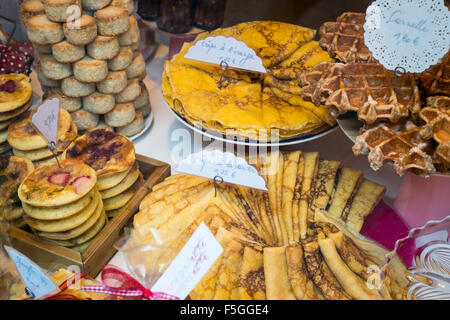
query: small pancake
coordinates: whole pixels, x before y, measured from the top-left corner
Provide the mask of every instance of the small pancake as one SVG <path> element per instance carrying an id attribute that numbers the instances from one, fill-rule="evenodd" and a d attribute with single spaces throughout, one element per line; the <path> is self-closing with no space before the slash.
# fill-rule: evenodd
<path id="1" fill-rule="evenodd" d="M 111 219 L 115 217 L 120 211 L 123 208 L 121 208 L 112 210 L 106 212 L 107 217 Z"/>
<path id="2" fill-rule="evenodd" d="M 94 200 L 83 210 L 75 215 L 71 216 L 67 218 L 56 220 L 39 220 L 26 216 L 24 218 L 28 225 L 34 229 L 45 232 L 62 232 L 70 230 L 75 228 L 79 226 L 89 219 L 94 213 L 100 201 L 101 203 L 100 194 L 96 193 Z"/>
<path id="3" fill-rule="evenodd" d="M 100 176 L 97 177 L 97 189 L 100 191 L 104 190 L 109 189 L 117 185 L 126 177 L 133 167 L 130 167 L 130 168 L 122 172 L 111 174 L 104 175 Z"/>
<path id="4" fill-rule="evenodd" d="M 57 240 L 67 240 L 75 238 L 81 235 L 91 228 L 104 214 L 103 204 L 100 200 L 93 214 L 83 223 L 77 227 L 64 232 L 58 232 L 54 233 L 50 232 L 38 232 L 38 236 L 48 239 Z"/>
<path id="5" fill-rule="evenodd" d="M 33 206 L 48 207 L 60 206 L 74 202 L 80 199 L 88 193 L 94 188 L 96 181 L 96 175 L 93 169 L 81 162 L 76 160 L 60 160 L 61 169 L 58 165 L 44 166 L 37 169 L 28 176 L 21 184 L 18 191 L 19 198 L 24 202 Z M 61 180 L 62 175 L 65 181 L 54 181 Z"/>
<path id="6" fill-rule="evenodd" d="M 8 129 L 5 130 L 1 131 L 0 132 L 0 143 L 3 143 L 7 141 L 8 139 Z"/>
<path id="7" fill-rule="evenodd" d="M 13 153 L 14 155 L 26 158 L 32 161 L 36 161 L 41 160 L 48 158 L 53 157 L 53 154 L 48 147 L 43 147 L 45 148 L 41 148 L 33 150 L 21 150 L 13 148 Z M 63 152 L 67 146 L 72 142 L 70 141 L 59 142 L 56 151 L 59 153 Z"/>
<path id="8" fill-rule="evenodd" d="M 8 156 L 0 158 L 0 208 L 4 208 L 5 210 L 9 210 L 10 206 L 14 205 L 18 202 L 17 193 L 20 184 L 25 178 L 28 175 L 35 169 L 31 161 L 27 159 L 14 156 Z"/>
<path id="9" fill-rule="evenodd" d="M 34 128 L 31 122 L 31 112 L 27 112 L 21 118 L 10 125 L 8 131 L 8 140 L 11 146 L 20 150 L 32 150 L 47 147 L 48 143 L 46 139 Z M 70 114 L 65 110 L 60 108 L 59 114 L 58 133 L 58 141 L 64 141 L 69 140 L 69 138 L 73 136 L 72 120 Z"/>
<path id="10" fill-rule="evenodd" d="M 33 161 L 33 163 L 37 169 L 38 168 L 44 166 L 49 166 L 58 164 L 54 156 L 50 156 L 50 157 L 39 160 Z M 60 162 L 62 153 L 58 153 L 57 156 L 58 159 Z"/>
<path id="11" fill-rule="evenodd" d="M 92 129 L 82 136 L 76 139 L 66 150 L 63 155 L 63 159 L 77 159 L 82 161 L 94 169 L 98 176 L 108 173 L 117 172 L 121 172 L 131 167 L 135 161 L 135 151 L 133 142 L 121 134 L 103 129 Z"/>
<path id="12" fill-rule="evenodd" d="M 7 129 L 9 125 L 14 121 L 12 120 L 7 120 L 5 121 L 1 121 L 0 124 L 0 130 L 4 130 L 5 128 Z"/>
<path id="13" fill-rule="evenodd" d="M 25 104 L 29 101 L 32 95 L 32 89 L 31 85 L 30 78 L 24 74 L 0 74 L 0 85 L 2 85 L 9 81 L 14 82 L 15 86 L 14 92 L 0 91 L 0 112 L 8 112 L 19 108 Z"/>
<path id="14" fill-rule="evenodd" d="M 138 179 L 133 186 L 126 191 L 114 197 L 107 199 L 103 200 L 104 206 L 106 211 L 109 211 L 121 208 L 125 206 L 135 194 L 138 188 L 141 184 L 143 179 Z"/>
<path id="15" fill-rule="evenodd" d="M 14 206 L 4 208 L 0 208 L 0 217 L 3 216 L 6 220 L 10 221 L 18 219 L 22 217 L 23 210 L 22 207 L 16 205 Z"/>
<path id="16" fill-rule="evenodd" d="M 136 161 L 132 169 L 123 181 L 122 181 L 117 185 L 112 188 L 101 191 L 100 192 L 102 199 L 108 199 L 118 195 L 119 194 L 127 190 L 136 182 L 140 175 L 139 167 L 137 162 Z"/>
<path id="17" fill-rule="evenodd" d="M 71 247 L 69 248 L 80 253 L 84 252 L 89 245 L 91 244 L 92 240 L 90 240 L 80 245 L 74 246 L 75 247 Z"/>
<path id="18" fill-rule="evenodd" d="M 81 199 L 69 204 L 58 207 L 34 207 L 24 203 L 21 204 L 26 214 L 32 218 L 40 220 L 56 220 L 66 218 L 71 216 L 81 211 L 87 207 L 95 198 L 96 192 L 94 188 L 93 190 Z"/>
<path id="19" fill-rule="evenodd" d="M 13 110 L 6 112 L 0 112 L 0 121 L 3 121 L 10 120 L 20 115 L 28 110 L 31 106 L 33 102 L 33 99 L 30 99 L 29 101 L 22 106 L 14 110 Z"/>

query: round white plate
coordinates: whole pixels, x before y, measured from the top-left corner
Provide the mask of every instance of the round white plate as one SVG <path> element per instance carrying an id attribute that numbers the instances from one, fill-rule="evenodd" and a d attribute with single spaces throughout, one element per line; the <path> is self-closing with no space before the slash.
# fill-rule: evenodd
<path id="1" fill-rule="evenodd" d="M 338 127 L 337 125 L 322 132 L 316 134 L 295 138 L 290 139 L 277 142 L 260 142 L 253 140 L 247 140 L 236 139 L 232 140 L 227 138 L 222 135 L 200 128 L 196 127 L 190 123 L 180 115 L 167 105 L 167 106 L 173 114 L 177 120 L 194 131 L 201 134 L 214 139 L 228 143 L 247 146 L 268 147 L 275 147 L 293 145 L 317 139 L 326 135 L 336 130 Z"/>
<path id="2" fill-rule="evenodd" d="M 134 141 L 136 140 L 140 137 L 145 133 L 146 133 L 151 126 L 153 121 L 153 112 L 151 112 L 144 120 L 145 126 L 143 130 L 139 133 L 133 136 L 129 137 L 133 142 Z"/>

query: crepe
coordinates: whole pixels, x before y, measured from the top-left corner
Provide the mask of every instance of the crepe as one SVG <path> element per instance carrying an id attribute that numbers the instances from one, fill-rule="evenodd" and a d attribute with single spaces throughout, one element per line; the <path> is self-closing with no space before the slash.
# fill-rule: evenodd
<path id="1" fill-rule="evenodd" d="M 297 179 L 298 165 L 299 160 L 301 155 L 301 151 L 295 151 L 297 152 L 292 152 L 285 156 L 284 161 L 284 169 L 282 185 L 282 211 L 284 219 L 284 222 L 288 236 L 288 240 L 290 244 L 294 243 L 294 232 L 292 212 L 292 207 L 294 192 L 295 184 Z"/>
<path id="2" fill-rule="evenodd" d="M 266 296 L 268 300 L 295 300 L 296 298 L 293 292 L 289 279 L 285 253 L 285 247 L 273 247 L 269 248 L 265 248 L 263 257 L 264 261 L 265 284 L 266 288 Z"/>
<path id="3" fill-rule="evenodd" d="M 307 231 L 308 210 L 308 206 L 310 201 L 310 194 L 315 178 L 317 174 L 319 161 L 319 154 L 316 152 L 306 152 L 304 154 L 305 164 L 304 175 L 302 183 L 301 192 L 301 197 L 299 203 L 298 216 L 299 214 L 299 222 L 300 238 L 305 239 Z"/>
<path id="4" fill-rule="evenodd" d="M 262 250 L 255 249 L 251 247 L 247 246 L 244 250 L 241 263 L 239 276 L 238 299 L 241 300 L 265 300 L 266 296 L 265 291 L 265 284 L 264 271 L 263 254 Z"/>

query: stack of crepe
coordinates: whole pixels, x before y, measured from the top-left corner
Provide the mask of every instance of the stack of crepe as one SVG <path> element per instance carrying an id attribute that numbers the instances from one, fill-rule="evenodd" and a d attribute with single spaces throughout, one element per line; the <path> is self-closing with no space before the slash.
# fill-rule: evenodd
<path id="1" fill-rule="evenodd" d="M 340 168 L 340 162 L 320 160 L 318 154 L 298 151 L 284 154 L 277 151 L 266 157 L 258 157 L 257 168 L 266 181 L 267 191 L 225 184 L 215 185 L 210 179 L 183 175 L 174 175 L 154 187 L 141 203 L 139 212 L 134 216 L 134 226 L 130 242 L 131 246 L 153 243 L 155 228 L 160 239 L 170 239 L 168 245 L 179 251 L 202 221 L 206 224 L 224 249 L 222 254 L 190 294 L 190 299 L 242 299 L 246 300 L 279 299 L 404 299 L 406 282 L 405 273 L 406 269 L 399 259 L 394 259 L 390 268 L 385 270 L 385 281 L 380 291 L 367 287 L 366 283 L 378 275 L 372 273 L 382 267 L 387 251 L 376 244 L 359 238 L 358 232 L 366 215 L 370 213 L 384 193 L 384 188 L 364 179 L 360 172 L 347 168 Z M 152 267 L 154 262 L 149 255 L 147 263 Z"/>
<path id="2" fill-rule="evenodd" d="M 162 89 L 164 96 L 170 107 L 192 124 L 222 135 L 229 135 L 240 138 L 263 141 L 278 139 L 282 140 L 321 132 L 335 125 L 335 120 L 327 109 L 303 100 L 300 95 L 301 89 L 298 83 L 298 77 L 304 72 L 311 70 L 318 62 L 331 61 L 330 56 L 315 41 L 311 41 L 315 34 L 314 30 L 281 22 L 255 21 L 199 34 L 193 43 L 185 43 L 180 53 L 171 60 L 165 62 L 164 71 L 162 75 Z M 260 58 L 267 71 L 265 75 L 229 69 L 224 71 L 219 67 L 184 58 L 184 56 L 195 43 L 208 37 L 220 35 L 234 38 L 247 44 Z"/>

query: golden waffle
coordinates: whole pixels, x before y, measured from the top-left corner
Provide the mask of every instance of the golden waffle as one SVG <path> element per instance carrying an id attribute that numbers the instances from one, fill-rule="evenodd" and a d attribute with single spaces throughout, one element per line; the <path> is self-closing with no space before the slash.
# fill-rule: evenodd
<path id="1" fill-rule="evenodd" d="M 423 88 L 427 95 L 437 95 L 442 94 L 450 97 L 450 53 L 447 53 L 441 60 L 439 64 L 432 66 L 425 71 L 419 75 L 421 86 Z"/>
<path id="2" fill-rule="evenodd" d="M 321 27 L 319 32 L 320 36 L 320 40 L 319 43 L 321 47 L 328 51 L 331 56 L 336 56 L 336 55 L 346 63 L 359 62 L 371 62 L 375 61 L 370 51 L 366 46 L 364 42 L 364 32 L 365 14 L 363 13 L 351 12 L 345 12 L 337 18 L 336 22 L 325 22 Z"/>
<path id="3" fill-rule="evenodd" d="M 421 138 L 419 133 L 420 129 L 409 121 L 395 130 L 384 123 L 366 131 L 357 138 L 353 147 L 353 151 L 355 155 L 368 154 L 369 163 L 374 170 L 379 169 L 385 160 L 393 161 L 395 170 L 401 175 L 404 174 L 407 170 L 411 170 L 419 174 L 430 174 L 436 171 L 431 156 L 425 151 L 431 146 L 428 142 Z"/>
<path id="4" fill-rule="evenodd" d="M 394 73 L 387 70 L 380 64 L 374 63 L 351 63 L 347 64 L 323 62 L 315 66 L 311 72 L 305 73 L 300 77 L 300 82 L 304 87 L 303 96 L 317 105 L 323 104 L 336 110 L 340 114 L 350 111 L 356 111 L 359 119 L 369 124 L 381 119 L 396 123 L 401 119 L 409 116 L 409 111 L 416 114 L 420 109 L 420 95 L 414 77 L 407 75 L 397 78 L 397 90 L 395 86 L 395 78 Z"/>

